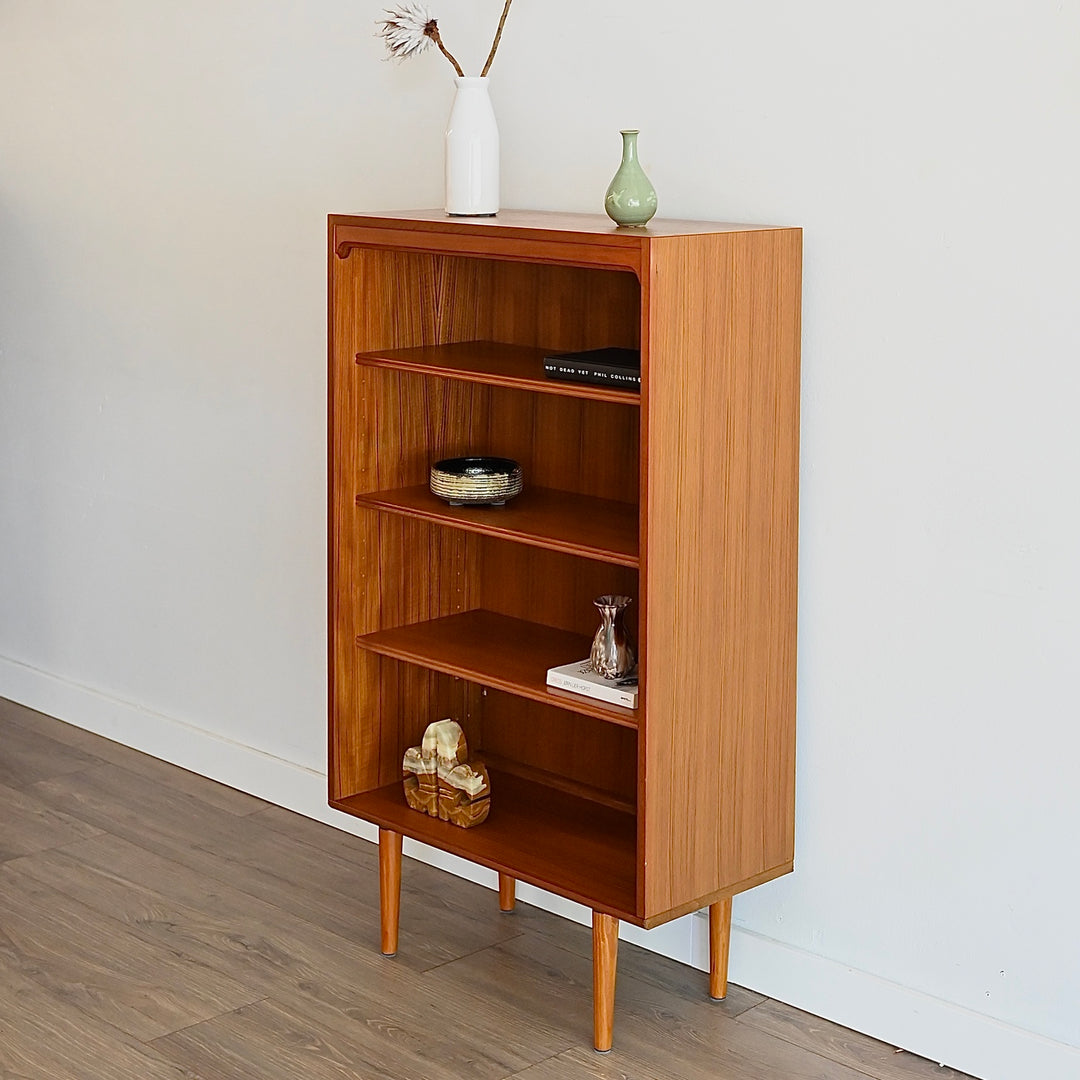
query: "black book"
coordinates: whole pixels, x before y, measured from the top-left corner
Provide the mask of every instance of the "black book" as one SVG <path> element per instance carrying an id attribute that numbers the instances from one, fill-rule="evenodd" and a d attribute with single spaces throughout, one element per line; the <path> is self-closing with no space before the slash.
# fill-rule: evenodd
<path id="1" fill-rule="evenodd" d="M 544 358 L 545 375 L 550 379 L 614 386 L 632 391 L 640 391 L 640 350 L 610 347 L 592 350 L 554 354 Z"/>

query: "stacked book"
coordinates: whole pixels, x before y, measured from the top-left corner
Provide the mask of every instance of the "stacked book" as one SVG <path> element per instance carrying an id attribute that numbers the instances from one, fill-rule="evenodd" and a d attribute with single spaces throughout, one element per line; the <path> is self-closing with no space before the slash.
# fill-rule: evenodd
<path id="1" fill-rule="evenodd" d="M 548 686 L 564 690 L 627 708 L 636 709 L 638 701 L 637 677 L 610 681 L 592 670 L 590 660 L 580 661 L 548 669 L 546 680 Z"/>
<path id="2" fill-rule="evenodd" d="M 552 379 L 618 387 L 626 390 L 641 391 L 640 350 L 621 348 L 604 348 L 600 349 L 547 355 L 544 360 L 545 375 Z"/>

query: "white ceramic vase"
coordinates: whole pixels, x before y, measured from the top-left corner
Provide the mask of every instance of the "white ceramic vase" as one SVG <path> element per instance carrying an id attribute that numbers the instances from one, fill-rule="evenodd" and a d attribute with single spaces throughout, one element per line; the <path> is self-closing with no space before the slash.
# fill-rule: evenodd
<path id="1" fill-rule="evenodd" d="M 445 134 L 445 210 L 451 216 L 493 216 L 499 210 L 499 132 L 488 92 L 488 80 L 484 77 L 455 77 L 456 92 Z"/>

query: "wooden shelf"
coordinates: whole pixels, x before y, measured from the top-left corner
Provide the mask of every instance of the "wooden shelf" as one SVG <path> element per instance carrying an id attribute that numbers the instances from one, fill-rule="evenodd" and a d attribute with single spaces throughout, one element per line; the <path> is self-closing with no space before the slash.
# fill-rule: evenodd
<path id="1" fill-rule="evenodd" d="M 362 635 L 355 640 L 358 646 L 367 651 L 428 668 L 535 701 L 630 728 L 637 728 L 637 712 L 545 686 L 547 668 L 582 659 L 589 655 L 590 638 L 480 609 L 442 618 Z"/>
<path id="2" fill-rule="evenodd" d="M 492 770 L 537 783 L 543 787 L 579 797 L 593 804 L 599 804 L 630 815 L 635 813 L 634 801 L 615 796 L 600 788 L 577 782 L 559 774 L 527 766 L 481 747 L 478 751 L 479 758 Z"/>
<path id="3" fill-rule="evenodd" d="M 514 775 L 491 769 L 492 803 L 489 818 L 480 826 L 465 830 L 408 808 L 400 782 L 330 802 L 332 806 L 386 828 L 567 897 L 593 908 L 636 922 L 636 817 Z"/>
<path id="4" fill-rule="evenodd" d="M 486 341 L 467 341 L 441 345 L 362 352 L 356 355 L 356 363 L 367 366 L 386 368 L 535 392 L 640 406 L 640 395 L 637 391 L 547 379 L 544 373 L 543 358 L 554 350 Z"/>
<path id="5" fill-rule="evenodd" d="M 455 528 L 630 567 L 638 567 L 638 509 L 636 505 L 541 488 L 529 488 L 503 507 L 452 507 L 434 496 L 426 486 L 419 486 L 357 495 L 356 505 L 416 518 Z"/>

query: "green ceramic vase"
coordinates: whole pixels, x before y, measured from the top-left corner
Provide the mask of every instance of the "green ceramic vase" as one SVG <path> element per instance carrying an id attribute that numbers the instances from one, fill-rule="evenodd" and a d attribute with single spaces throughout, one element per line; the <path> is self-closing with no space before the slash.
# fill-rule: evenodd
<path id="1" fill-rule="evenodd" d="M 622 130 L 621 134 L 623 143 L 621 164 L 606 192 L 605 201 L 605 211 L 620 227 L 642 227 L 656 214 L 657 200 L 655 189 L 641 167 L 637 155 L 638 130 Z"/>

